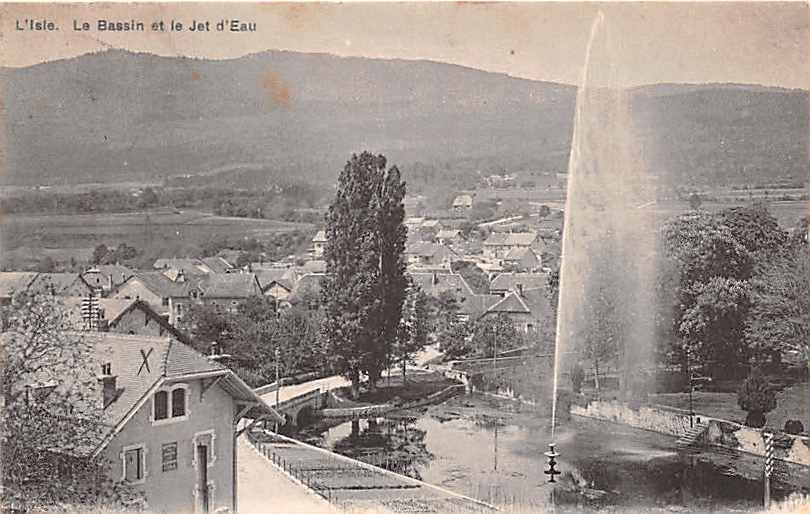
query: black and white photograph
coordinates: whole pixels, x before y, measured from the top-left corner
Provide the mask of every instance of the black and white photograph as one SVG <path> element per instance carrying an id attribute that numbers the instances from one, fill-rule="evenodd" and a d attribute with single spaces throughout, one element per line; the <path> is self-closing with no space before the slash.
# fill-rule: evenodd
<path id="1" fill-rule="evenodd" d="M 810 513 L 810 4 L 806 2 L 411 2 L 2 3 L 0 16 L 0 512 L 12 514 L 277 514 Z"/>

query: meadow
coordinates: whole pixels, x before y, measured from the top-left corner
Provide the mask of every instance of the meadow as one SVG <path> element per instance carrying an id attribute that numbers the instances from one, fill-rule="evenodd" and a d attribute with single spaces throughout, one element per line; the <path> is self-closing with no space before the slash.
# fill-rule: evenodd
<path id="1" fill-rule="evenodd" d="M 314 232 L 316 228 L 310 224 L 270 220 L 217 216 L 199 210 L 160 210 L 107 214 L 11 215 L 4 216 L 0 224 L 3 264 L 8 270 L 48 255 L 58 261 L 69 261 L 71 257 L 80 262 L 85 261 L 97 245 L 104 244 L 110 247 L 125 243 L 136 248 L 149 258 L 195 255 L 205 243 L 218 238 L 254 238 L 260 241 L 271 240 L 275 234 L 297 230 Z"/>

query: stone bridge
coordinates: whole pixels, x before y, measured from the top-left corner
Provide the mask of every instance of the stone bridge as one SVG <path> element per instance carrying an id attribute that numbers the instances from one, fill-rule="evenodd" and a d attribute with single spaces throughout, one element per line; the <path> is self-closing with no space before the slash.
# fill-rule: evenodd
<path id="1" fill-rule="evenodd" d="M 297 426 L 307 423 L 314 416 L 315 412 L 325 407 L 327 394 L 322 392 L 319 388 L 288 399 L 279 402 L 278 409 L 285 417 L 288 425 Z"/>

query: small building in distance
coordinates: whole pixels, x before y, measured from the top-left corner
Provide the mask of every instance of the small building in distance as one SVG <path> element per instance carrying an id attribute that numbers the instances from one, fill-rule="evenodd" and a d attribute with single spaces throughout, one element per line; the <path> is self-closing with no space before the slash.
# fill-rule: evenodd
<path id="1" fill-rule="evenodd" d="M 462 194 L 456 196 L 453 201 L 452 206 L 453 211 L 458 215 L 463 216 L 467 214 L 472 207 L 473 199 L 471 195 L 467 194 Z"/>
<path id="2" fill-rule="evenodd" d="M 538 272 L 542 267 L 542 260 L 531 247 L 525 248 L 514 248 L 507 253 L 503 260 L 503 265 L 512 271 L 521 272 Z"/>
<path id="3" fill-rule="evenodd" d="M 460 230 L 456 229 L 442 229 L 436 234 L 435 238 L 437 243 L 443 245 L 449 246 L 457 244 L 463 241 L 462 235 Z"/>
<path id="4" fill-rule="evenodd" d="M 119 264 L 113 264 L 109 265 L 96 265 L 88 269 L 80 276 L 95 290 L 97 295 L 104 296 L 108 296 L 110 292 L 123 283 L 129 278 L 134 275 L 134 271 L 127 267 Z"/>
<path id="5" fill-rule="evenodd" d="M 313 238 L 312 241 L 312 253 L 315 258 L 319 259 L 323 257 L 327 240 L 325 230 L 319 230 Z"/>
<path id="6" fill-rule="evenodd" d="M 30 285 L 30 291 L 36 294 L 48 294 L 56 296 L 88 296 L 95 293 L 94 288 L 89 285 L 79 273 L 39 273 Z"/>

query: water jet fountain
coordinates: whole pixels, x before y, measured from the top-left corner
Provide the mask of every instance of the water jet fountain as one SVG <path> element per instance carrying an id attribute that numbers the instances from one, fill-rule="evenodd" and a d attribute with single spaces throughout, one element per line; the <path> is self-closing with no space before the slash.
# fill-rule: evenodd
<path id="1" fill-rule="evenodd" d="M 656 222 L 649 208 L 656 203 L 655 183 L 642 163 L 640 147 L 634 134 L 625 81 L 619 76 L 610 35 L 604 15 L 599 11 L 591 26 L 580 83 L 577 90 L 572 142 L 568 166 L 557 312 L 553 371 L 550 451 L 545 453 L 551 465 L 560 454 L 554 449 L 562 377 L 578 362 L 591 370 L 595 396 L 599 397 L 606 368 L 610 365 L 624 399 L 630 399 L 637 386 L 629 373 L 650 364 L 654 328 L 654 281 L 656 265 Z M 554 482 L 554 474 L 550 474 L 549 482 Z"/>

